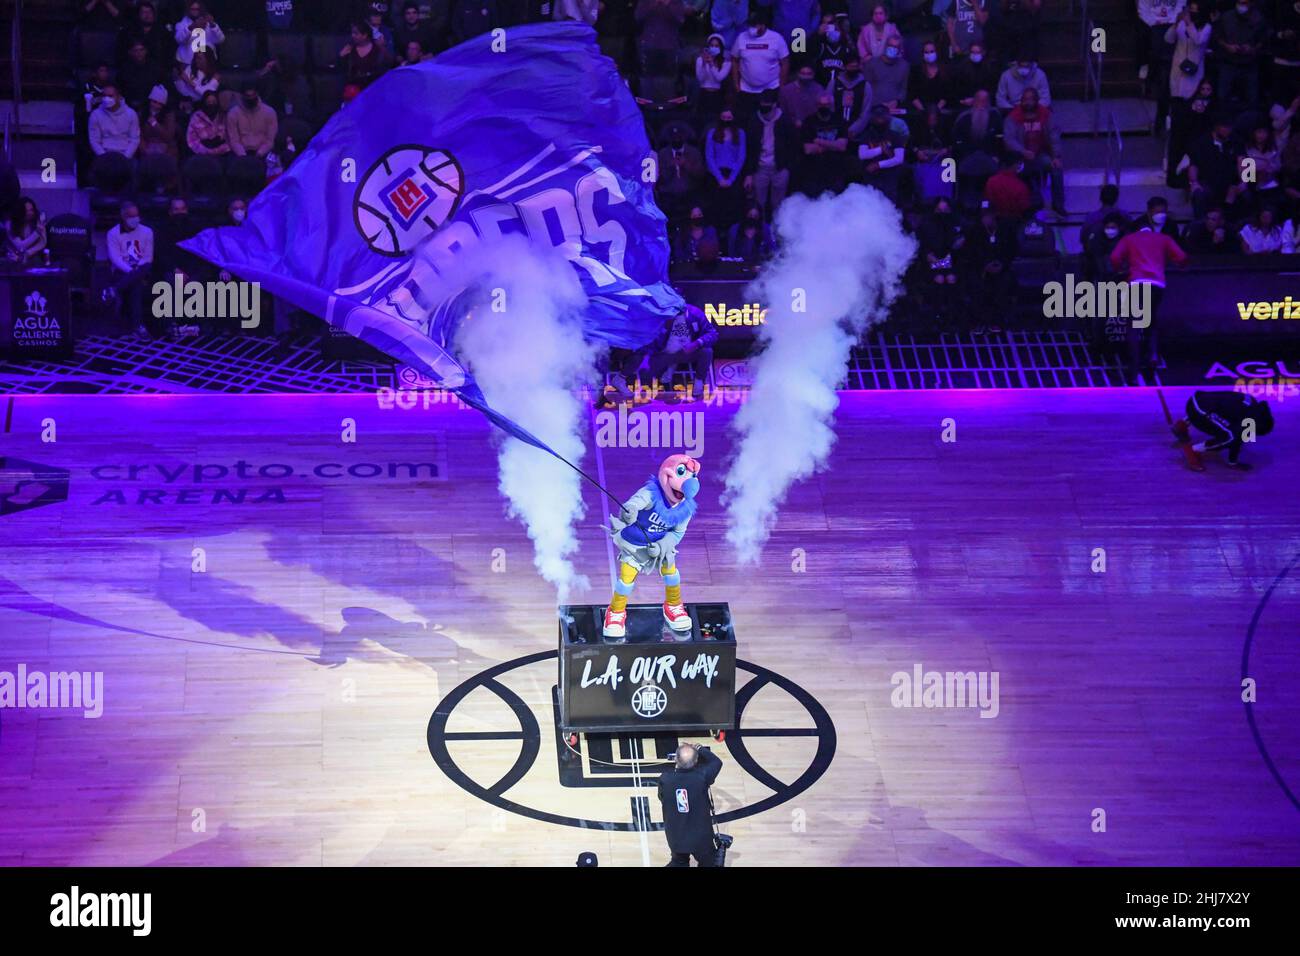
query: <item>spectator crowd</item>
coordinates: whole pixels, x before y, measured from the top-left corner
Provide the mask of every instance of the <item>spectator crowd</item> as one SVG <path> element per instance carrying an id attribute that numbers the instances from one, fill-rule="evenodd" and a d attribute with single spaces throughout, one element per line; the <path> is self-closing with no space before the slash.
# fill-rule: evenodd
<path id="1" fill-rule="evenodd" d="M 753 265 L 774 252 L 773 215 L 786 197 L 869 183 L 898 204 L 921 249 L 910 274 L 911 305 L 942 328 L 995 325 L 1014 310 L 1018 258 L 1055 252 L 1050 223 L 1065 216 L 1065 150 L 1048 77 L 1038 64 L 1043 0 L 771 0 L 424 0 L 353 2 L 346 0 L 77 0 L 82 9 L 78 117 L 85 182 L 115 201 L 115 271 L 128 294 L 147 247 L 151 271 L 204 268 L 170 250 L 175 241 L 214 221 L 235 222 L 245 202 L 289 165 L 321 123 L 386 71 L 413 64 L 488 30 L 544 19 L 580 19 L 592 24 L 641 105 L 657 160 L 657 201 L 668 217 L 676 271 L 708 274 L 727 261 Z M 1137 0 L 1133 18 L 1142 77 L 1156 105 L 1155 134 L 1165 139 L 1168 184 L 1188 191 L 1195 216 L 1181 235 L 1161 210 L 1126 214 L 1109 191 L 1080 230 L 1085 269 L 1094 276 L 1117 275 L 1109 254 L 1126 233 L 1146 227 L 1170 236 L 1191 254 L 1294 252 L 1300 185 L 1300 137 L 1291 137 L 1300 108 L 1300 2 Z M 43 219 L 29 199 L 6 217 L 8 258 L 29 261 L 42 251 Z M 123 245 L 121 238 L 138 229 L 162 230 L 158 242 Z"/>

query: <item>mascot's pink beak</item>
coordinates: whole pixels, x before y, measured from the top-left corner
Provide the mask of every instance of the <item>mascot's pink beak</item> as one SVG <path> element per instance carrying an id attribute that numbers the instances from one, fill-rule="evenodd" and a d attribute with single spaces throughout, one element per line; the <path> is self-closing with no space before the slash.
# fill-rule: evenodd
<path id="1" fill-rule="evenodd" d="M 688 498 L 693 498 L 700 488 L 698 478 L 701 468 L 699 461 L 683 454 L 669 456 L 662 464 L 659 471 L 660 485 L 666 500 L 670 505 L 675 505 Z"/>

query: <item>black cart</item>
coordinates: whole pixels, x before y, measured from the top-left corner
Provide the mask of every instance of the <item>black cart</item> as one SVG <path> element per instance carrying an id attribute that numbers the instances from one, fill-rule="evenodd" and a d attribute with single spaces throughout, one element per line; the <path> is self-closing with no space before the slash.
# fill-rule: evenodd
<path id="1" fill-rule="evenodd" d="M 601 636 L 605 605 L 569 605 L 560 607 L 559 634 L 560 730 L 565 733 L 620 733 L 630 731 L 707 732 L 716 737 L 735 726 L 735 689 L 736 639 L 729 606 L 724 603 L 686 604 L 693 625 L 689 632 L 676 632 L 667 625 L 660 605 L 628 605 L 627 637 L 614 641 Z"/>

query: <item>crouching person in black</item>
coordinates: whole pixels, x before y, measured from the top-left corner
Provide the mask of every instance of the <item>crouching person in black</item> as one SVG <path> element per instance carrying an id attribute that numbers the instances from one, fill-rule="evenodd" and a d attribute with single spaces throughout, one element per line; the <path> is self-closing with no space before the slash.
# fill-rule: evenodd
<path id="1" fill-rule="evenodd" d="M 722 770 L 722 761 L 711 753 L 709 748 L 684 742 L 677 750 L 674 766 L 659 777 L 658 790 L 665 826 L 665 833 L 672 856 L 668 866 L 685 867 L 689 865 L 693 855 L 700 867 L 714 867 L 717 857 L 713 839 L 712 812 L 709 789 Z"/>
<path id="2" fill-rule="evenodd" d="M 1180 441 L 1190 441 L 1189 424 L 1207 435 L 1207 440 L 1193 445 L 1193 449 L 1199 453 L 1227 449 L 1227 465 L 1243 470 L 1249 470 L 1249 464 L 1238 460 L 1243 444 L 1255 436 L 1265 436 L 1273 430 L 1274 420 L 1268 404 L 1236 391 L 1202 391 L 1195 392 L 1186 405 L 1186 417 L 1173 425 L 1174 432 Z"/>
<path id="3" fill-rule="evenodd" d="M 702 396 L 713 360 L 713 344 L 720 337 L 717 329 L 700 308 L 687 304 L 683 310 L 667 322 L 651 349 L 648 368 L 657 393 L 664 380 L 664 375 L 682 363 L 689 367 L 692 376 L 683 394 L 668 393 L 675 399 L 688 403 L 694 402 L 697 385 Z"/>

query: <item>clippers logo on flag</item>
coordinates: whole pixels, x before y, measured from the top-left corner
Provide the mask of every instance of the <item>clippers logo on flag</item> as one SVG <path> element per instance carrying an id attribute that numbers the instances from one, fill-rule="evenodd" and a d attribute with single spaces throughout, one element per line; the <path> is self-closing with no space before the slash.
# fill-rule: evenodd
<path id="1" fill-rule="evenodd" d="M 417 183 L 412 167 L 402 172 L 383 194 L 383 200 L 386 207 L 393 216 L 398 219 L 403 228 L 409 228 L 422 208 L 434 199 L 428 186 Z"/>
<path id="2" fill-rule="evenodd" d="M 371 250 L 385 257 L 404 258 L 455 214 L 462 198 L 464 174 L 455 157 L 446 150 L 421 145 L 403 144 L 386 151 L 360 179 L 353 200 L 353 217 L 356 228 Z"/>
<path id="3" fill-rule="evenodd" d="M 675 792 L 676 794 L 676 805 L 679 813 L 688 813 L 690 812 L 688 791 L 684 788 L 677 788 Z"/>

